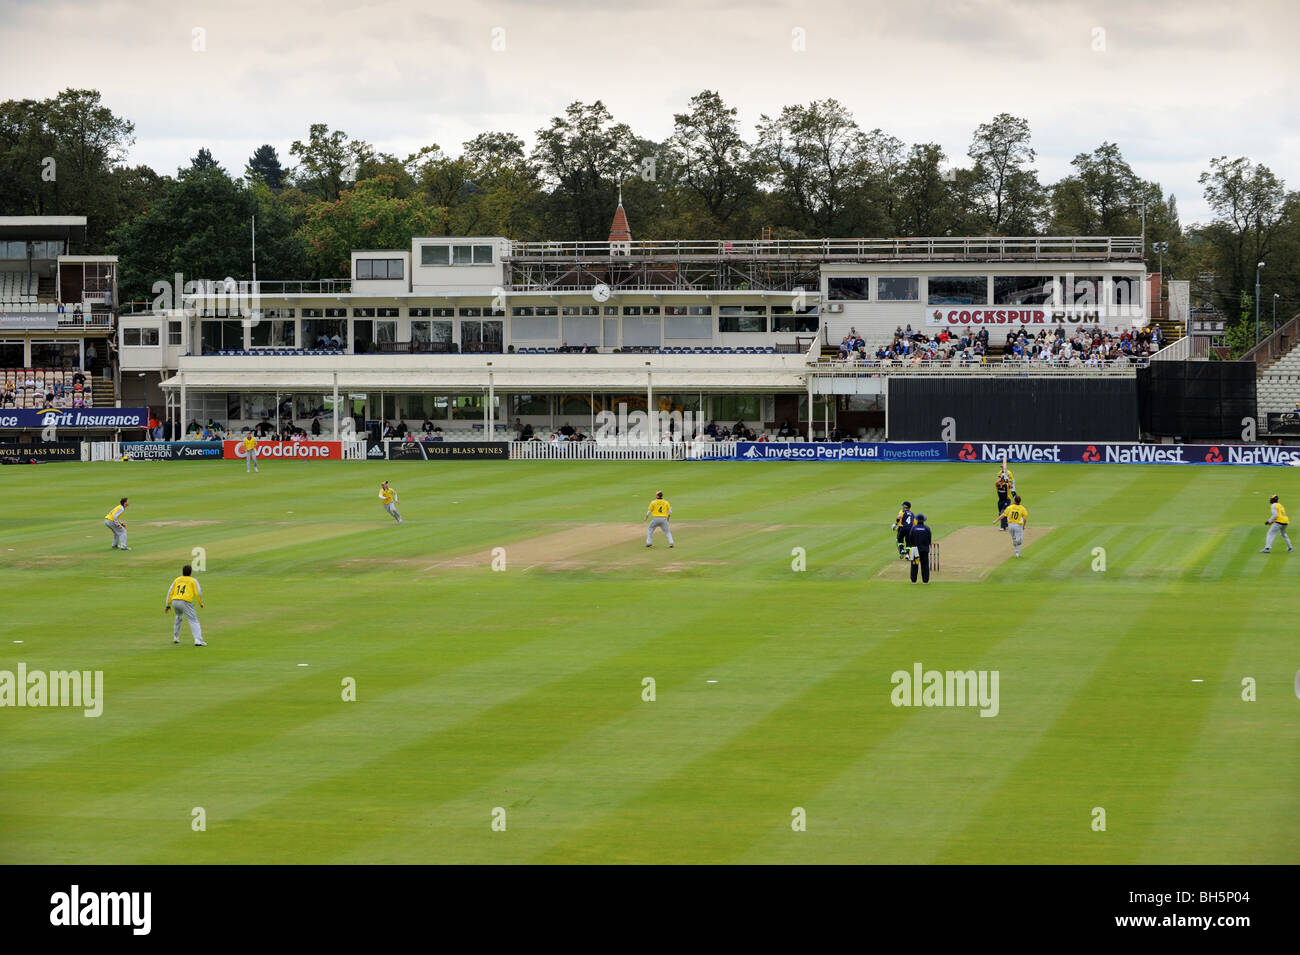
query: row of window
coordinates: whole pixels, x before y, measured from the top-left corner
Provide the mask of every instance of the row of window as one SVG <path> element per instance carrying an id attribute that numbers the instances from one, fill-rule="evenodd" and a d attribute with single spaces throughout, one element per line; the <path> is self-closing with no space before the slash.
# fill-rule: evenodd
<path id="1" fill-rule="evenodd" d="M 66 253 L 66 242 L 61 240 L 20 241 L 0 241 L 0 259 L 25 261 L 28 256 L 28 247 L 31 246 L 31 258 L 36 259 L 52 259 Z"/>
<path id="2" fill-rule="evenodd" d="M 989 276 L 927 276 L 927 304 L 932 305 L 999 305 L 1022 306 L 1059 303 L 1080 306 L 1098 305 L 1104 301 L 1106 277 L 1099 276 L 992 276 L 993 302 L 989 302 Z M 833 301 L 871 301 L 871 284 L 876 286 L 874 302 L 919 302 L 920 277 L 888 276 L 834 276 L 828 278 L 827 299 Z M 1140 278 L 1117 276 L 1109 278 L 1112 285 L 1111 303 L 1118 305 L 1139 304 Z"/>
<path id="3" fill-rule="evenodd" d="M 554 316 L 577 317 L 616 316 L 651 317 L 662 315 L 677 317 L 711 317 L 714 313 L 713 306 L 603 306 L 576 306 L 516 306 L 509 309 L 512 317 L 541 317 Z M 425 307 L 410 307 L 407 311 L 410 318 L 454 318 L 458 312 L 461 318 L 505 317 L 506 310 L 482 307 L 443 308 Z M 717 314 L 722 317 L 767 317 L 770 306 L 758 304 L 718 306 Z M 395 307 L 359 307 L 350 309 L 351 318 L 399 318 L 401 309 Z M 300 315 L 304 318 L 349 318 L 349 308 L 302 308 Z M 817 316 L 816 306 L 795 307 L 778 305 L 770 307 L 771 316 Z M 297 313 L 295 308 L 262 309 L 260 316 L 263 320 L 294 319 Z"/>
<path id="4" fill-rule="evenodd" d="M 267 419 L 296 420 L 333 417 L 333 401 L 331 393 L 228 392 L 191 395 L 191 417 L 219 418 L 224 414 L 226 421 Z M 340 401 L 340 414 L 379 416 L 386 420 L 432 421 L 481 420 L 488 400 L 483 394 L 386 393 L 372 396 L 351 394 Z M 592 415 L 607 410 L 617 413 L 622 405 L 630 412 L 646 410 L 645 394 L 582 394 L 496 394 L 493 404 L 495 418 L 508 422 L 517 417 L 554 416 L 584 427 L 589 426 Z M 684 393 L 655 395 L 656 406 L 701 418 L 705 415 L 729 426 L 740 419 L 753 425 L 761 422 L 764 396 L 753 394 L 734 395 Z M 806 416 L 806 396 L 801 396 L 800 416 Z"/>

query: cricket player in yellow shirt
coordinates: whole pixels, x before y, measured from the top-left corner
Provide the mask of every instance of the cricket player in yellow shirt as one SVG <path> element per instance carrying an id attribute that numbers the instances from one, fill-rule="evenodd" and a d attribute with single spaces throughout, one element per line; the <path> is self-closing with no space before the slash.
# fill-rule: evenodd
<path id="1" fill-rule="evenodd" d="M 671 509 L 669 502 L 664 499 L 663 492 L 659 491 L 649 505 L 646 516 L 650 521 L 647 532 L 646 547 L 651 547 L 654 532 L 659 527 L 666 535 L 670 549 L 674 546 L 674 541 L 669 524 Z"/>
<path id="2" fill-rule="evenodd" d="M 123 496 L 117 506 L 111 509 L 105 517 L 105 524 L 113 534 L 114 542 L 111 549 L 130 550 L 127 544 L 127 534 L 125 522 L 121 519 L 125 509 L 129 503 L 129 499 Z"/>
<path id="3" fill-rule="evenodd" d="M 1025 525 L 1027 520 L 1027 509 L 1021 505 L 1021 497 L 1016 493 L 1013 503 L 1009 504 L 999 515 L 994 523 L 1003 522 L 1007 523 L 1017 558 L 1021 556 L 1021 550 Z"/>
<path id="4" fill-rule="evenodd" d="M 391 489 L 388 481 L 383 481 L 380 486 L 379 497 L 383 503 L 384 509 L 395 519 L 398 524 L 402 523 L 402 518 L 396 507 L 398 502 L 395 490 Z"/>
<path id="5" fill-rule="evenodd" d="M 174 622 L 173 643 L 178 645 L 182 618 L 187 621 L 196 646 L 207 646 L 203 639 L 200 625 L 194 605 L 195 598 L 199 606 L 203 607 L 203 601 L 201 587 L 192 575 L 191 565 L 185 565 L 182 569 L 182 574 L 174 579 L 170 586 L 166 599 L 164 612 L 175 611 Z"/>
<path id="6" fill-rule="evenodd" d="M 259 471 L 258 467 L 256 450 L 257 448 L 257 440 L 253 432 L 249 432 L 243 440 L 241 444 L 246 463 L 246 473 Z"/>
<path id="7" fill-rule="evenodd" d="M 1278 494 L 1270 496 L 1270 517 L 1265 523 L 1268 528 L 1265 547 L 1260 553 L 1270 553 L 1274 540 L 1280 534 L 1287 545 L 1287 552 L 1291 552 L 1294 548 L 1287 532 L 1289 525 L 1289 519 L 1285 507 L 1280 503 Z"/>

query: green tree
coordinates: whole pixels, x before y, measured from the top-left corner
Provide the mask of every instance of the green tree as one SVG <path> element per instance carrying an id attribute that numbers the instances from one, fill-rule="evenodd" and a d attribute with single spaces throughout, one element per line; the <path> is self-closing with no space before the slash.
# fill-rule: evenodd
<path id="1" fill-rule="evenodd" d="M 625 123 L 616 123 L 603 103 L 598 100 L 591 104 L 573 102 L 561 117 L 554 117 L 548 127 L 538 130 L 532 158 L 549 192 L 550 207 L 549 223 L 553 228 L 578 240 L 597 241 L 606 238 L 616 203 L 617 186 L 633 174 L 640 158 L 636 138 Z"/>
<path id="2" fill-rule="evenodd" d="M 1002 112 L 991 121 L 976 127 L 968 152 L 973 164 L 970 197 L 982 220 L 982 230 L 994 234 L 1034 234 L 1038 229 L 1044 203 L 1043 190 L 1030 166 L 1037 155 L 1030 144 L 1031 136 L 1028 121 Z"/>
<path id="3" fill-rule="evenodd" d="M 269 143 L 258 147 L 248 161 L 245 170 L 245 177 L 251 181 L 260 181 L 265 183 L 273 193 L 277 193 L 283 188 L 285 176 L 277 151 Z"/>
<path id="4" fill-rule="evenodd" d="M 757 155 L 764 167 L 765 178 L 786 210 L 785 223 L 813 236 L 837 236 L 851 233 L 861 217 L 863 190 L 869 167 L 868 141 L 849 111 L 836 100 L 828 99 L 804 105 L 785 106 L 776 118 L 761 115 L 758 127 Z"/>
<path id="5" fill-rule="evenodd" d="M 1055 184 L 1051 193 L 1052 217 L 1051 229 L 1055 234 L 1072 235 L 1136 235 L 1140 230 L 1141 200 L 1144 194 L 1144 185 L 1123 157 L 1117 144 L 1104 142 L 1091 153 L 1080 153 L 1071 162 L 1076 172 Z"/>
<path id="6" fill-rule="evenodd" d="M 300 232 L 306 249 L 309 272 L 315 278 L 347 277 L 350 270 L 350 252 L 355 249 L 409 248 L 413 236 L 435 234 L 438 221 L 436 215 L 419 196 L 403 197 L 397 195 L 399 184 L 390 177 L 381 175 L 358 183 L 333 202 L 316 202 L 307 208 Z"/>
<path id="7" fill-rule="evenodd" d="M 326 124 L 311 124 L 307 141 L 295 140 L 290 146 L 290 154 L 297 163 L 289 173 L 292 183 L 307 195 L 330 202 L 337 200 L 344 189 L 356 182 L 359 168 L 374 158 L 373 150 L 366 142 L 350 140 L 345 132 L 338 130 L 330 131 Z"/>
<path id="8" fill-rule="evenodd" d="M 153 284 L 159 281 L 171 282 L 178 271 L 187 279 L 251 278 L 251 219 L 257 215 L 259 276 L 301 276 L 305 262 L 301 242 L 293 235 L 290 217 L 277 208 L 263 183 L 250 188 L 245 182 L 233 180 L 218 167 L 191 170 L 179 178 L 164 180 L 160 196 L 145 212 L 120 224 L 111 235 L 110 247 L 120 258 L 119 284 L 123 301 L 154 299 Z"/>
<path id="9" fill-rule="evenodd" d="M 721 234 L 725 234 L 729 226 L 744 215 L 757 190 L 758 165 L 752 155 L 752 149 L 739 132 L 736 107 L 728 108 L 718 92 L 705 90 L 690 99 L 688 112 L 674 115 L 674 131 L 664 147 L 668 181 L 702 206 L 710 224 Z"/>

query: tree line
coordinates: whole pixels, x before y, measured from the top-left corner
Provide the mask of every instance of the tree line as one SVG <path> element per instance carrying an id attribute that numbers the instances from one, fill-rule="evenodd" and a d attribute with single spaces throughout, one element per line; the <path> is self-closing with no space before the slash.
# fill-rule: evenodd
<path id="1" fill-rule="evenodd" d="M 1070 173 L 1052 184 L 1039 180 L 1029 121 L 1003 112 L 974 128 L 965 157 L 948 157 L 937 143 L 907 144 L 879 128 L 867 129 L 835 98 L 784 106 L 747 131 L 717 91 L 702 91 L 673 116 L 672 133 L 662 141 L 641 137 L 600 102 L 575 102 L 537 131 L 532 149 L 515 132 L 483 131 L 453 154 L 432 143 L 403 158 L 317 123 L 282 156 L 270 143 L 258 147 L 241 170 L 226 170 L 205 148 L 173 176 L 126 162 L 135 126 L 103 104 L 98 91 L 69 89 L 50 99 L 0 102 L 0 213 L 87 215 L 89 250 L 119 254 L 122 298 L 147 299 L 153 282 L 178 272 L 194 277 L 249 276 L 249 220 L 257 218 L 258 272 L 262 278 L 332 278 L 346 276 L 354 248 L 406 248 L 412 235 L 502 235 L 515 239 L 604 240 L 621 190 L 635 236 L 660 239 L 755 238 L 766 228 L 777 238 L 1003 235 L 1138 235 L 1145 220 L 1148 243 L 1163 243 L 1165 273 L 1194 280 L 1198 303 L 1215 305 L 1235 320 L 1252 315 L 1256 262 L 1266 261 L 1264 311 L 1271 318 L 1272 293 L 1281 296 L 1280 315 L 1290 316 L 1300 305 L 1300 197 L 1265 166 L 1244 157 L 1212 157 L 1199 181 L 1215 218 L 1207 226 L 1181 227 L 1175 197 L 1134 170 L 1116 143 L 1104 142 L 1073 157 Z"/>

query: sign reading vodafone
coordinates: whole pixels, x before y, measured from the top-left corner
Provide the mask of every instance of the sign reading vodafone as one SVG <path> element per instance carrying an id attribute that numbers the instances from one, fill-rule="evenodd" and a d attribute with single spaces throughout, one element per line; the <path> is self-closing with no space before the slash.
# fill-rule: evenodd
<path id="1" fill-rule="evenodd" d="M 342 442 L 332 441 L 305 441 L 259 441 L 256 448 L 257 459 L 325 460 L 342 460 Z M 223 444 L 223 459 L 243 459 L 246 455 L 242 441 L 226 440 Z"/>
<path id="2" fill-rule="evenodd" d="M 1039 307 L 1013 308 L 930 307 L 927 311 L 927 325 L 935 327 L 948 327 L 998 325 L 1024 326 L 1045 325 L 1100 325 L 1101 315 L 1099 311 L 1071 311 L 1055 310 Z"/>

